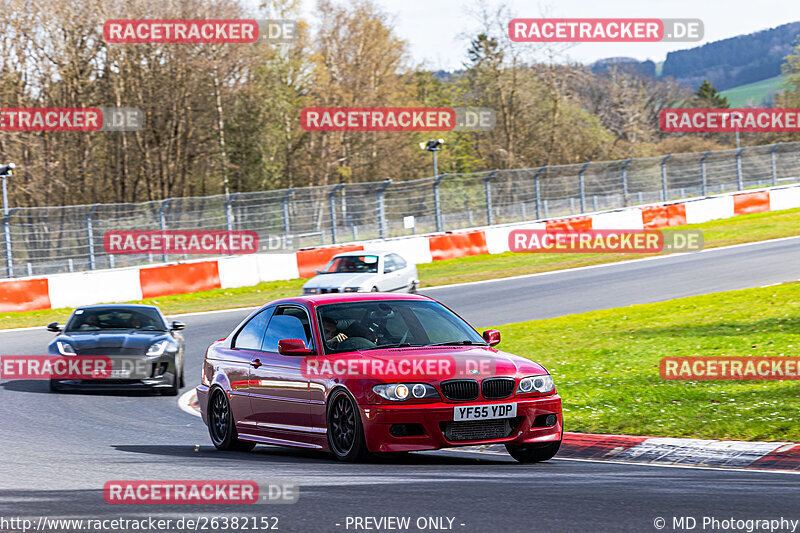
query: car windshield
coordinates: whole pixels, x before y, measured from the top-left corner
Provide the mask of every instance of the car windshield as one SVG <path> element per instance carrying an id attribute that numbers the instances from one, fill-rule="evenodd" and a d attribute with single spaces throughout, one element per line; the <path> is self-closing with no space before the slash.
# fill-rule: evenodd
<path id="1" fill-rule="evenodd" d="M 487 345 L 483 339 L 471 326 L 438 302 L 423 300 L 383 300 L 379 301 L 362 301 L 322 305 L 318 307 L 317 314 L 323 335 L 325 352 L 329 354 L 390 347 L 445 345 Z"/>
<path id="2" fill-rule="evenodd" d="M 138 309 L 124 308 L 104 308 L 100 309 L 76 309 L 66 326 L 65 331 L 94 331 L 114 329 L 130 329 L 150 331 L 166 331 L 166 326 L 159 312 L 154 309 L 142 308 Z"/>
<path id="3" fill-rule="evenodd" d="M 378 256 L 372 255 L 362 255 L 360 256 L 343 256 L 334 258 L 322 272 L 323 274 L 338 273 L 378 273 Z"/>

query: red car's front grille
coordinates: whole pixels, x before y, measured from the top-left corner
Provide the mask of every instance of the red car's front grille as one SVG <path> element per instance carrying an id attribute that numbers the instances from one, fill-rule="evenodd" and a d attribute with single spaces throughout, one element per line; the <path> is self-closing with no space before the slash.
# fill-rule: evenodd
<path id="1" fill-rule="evenodd" d="M 482 396 L 487 399 L 500 399 L 508 397 L 514 392 L 516 383 L 513 378 L 489 378 L 482 381 L 481 388 Z"/>
<path id="2" fill-rule="evenodd" d="M 477 381 L 473 380 L 451 380 L 442 382 L 440 386 L 443 395 L 448 399 L 454 401 L 467 401 L 477 399 L 479 394 L 479 389 Z"/>

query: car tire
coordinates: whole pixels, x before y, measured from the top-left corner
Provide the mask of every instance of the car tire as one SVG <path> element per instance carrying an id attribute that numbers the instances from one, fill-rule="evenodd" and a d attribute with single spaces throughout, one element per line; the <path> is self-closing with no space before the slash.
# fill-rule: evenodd
<path id="1" fill-rule="evenodd" d="M 219 388 L 215 388 L 210 395 L 207 409 L 209 434 L 214 445 L 218 450 L 227 451 L 251 451 L 257 443 L 239 440 L 233 419 L 232 412 L 228 398 L 224 391 Z"/>
<path id="2" fill-rule="evenodd" d="M 375 286 L 373 286 L 371 290 L 371 292 L 379 292 L 379 289 Z"/>
<path id="3" fill-rule="evenodd" d="M 49 388 L 50 392 L 60 392 L 61 388 L 60 387 L 57 380 L 50 380 L 49 383 Z"/>
<path id="4" fill-rule="evenodd" d="M 519 445 L 507 444 L 505 445 L 508 452 L 514 459 L 521 463 L 532 463 L 545 461 L 550 459 L 556 455 L 561 445 L 561 440 L 543 445 Z"/>
<path id="5" fill-rule="evenodd" d="M 176 374 L 174 377 L 173 382 L 169 388 L 163 390 L 162 394 L 168 396 L 176 396 L 180 393 L 181 381 L 182 377 Z"/>
<path id="6" fill-rule="evenodd" d="M 413 281 L 409 290 L 409 293 L 414 294 L 416 294 L 418 291 L 418 283 L 414 282 Z"/>
<path id="7" fill-rule="evenodd" d="M 336 389 L 329 398 L 327 413 L 327 436 L 330 450 L 339 461 L 354 462 L 364 459 L 368 454 L 363 428 L 358 407 L 350 395 L 343 389 Z"/>
<path id="8" fill-rule="evenodd" d="M 181 366 L 180 381 L 180 388 L 184 388 L 186 386 L 185 379 L 185 372 L 183 366 Z"/>

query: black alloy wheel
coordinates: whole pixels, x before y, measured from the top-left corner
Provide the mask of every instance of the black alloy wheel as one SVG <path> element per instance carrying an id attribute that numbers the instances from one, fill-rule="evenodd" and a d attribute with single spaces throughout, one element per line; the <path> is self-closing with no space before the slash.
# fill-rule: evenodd
<path id="1" fill-rule="evenodd" d="M 233 420 L 229 402 L 226 394 L 221 389 L 217 388 L 213 390 L 209 403 L 208 416 L 208 424 L 209 432 L 212 442 L 217 449 L 226 451 L 230 450 L 247 451 L 252 450 L 255 446 L 254 442 L 243 441 L 239 440 Z"/>
<path id="2" fill-rule="evenodd" d="M 334 392 L 330 400 L 328 412 L 328 439 L 331 450 L 338 459 L 351 462 L 363 458 L 367 453 L 366 445 L 359 413 L 355 403 L 345 391 L 340 389 Z"/>

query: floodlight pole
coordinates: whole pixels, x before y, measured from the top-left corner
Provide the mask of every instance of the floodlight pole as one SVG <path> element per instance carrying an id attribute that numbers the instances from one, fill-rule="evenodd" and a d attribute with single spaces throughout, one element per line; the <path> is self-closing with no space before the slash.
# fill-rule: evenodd
<path id="1" fill-rule="evenodd" d="M 10 219 L 7 192 L 7 178 L 11 177 L 15 164 L 11 163 L 0 168 L 0 178 L 2 178 L 3 213 L 3 228 L 5 244 L 7 277 L 13 277 L 13 264 L 11 248 Z"/>

